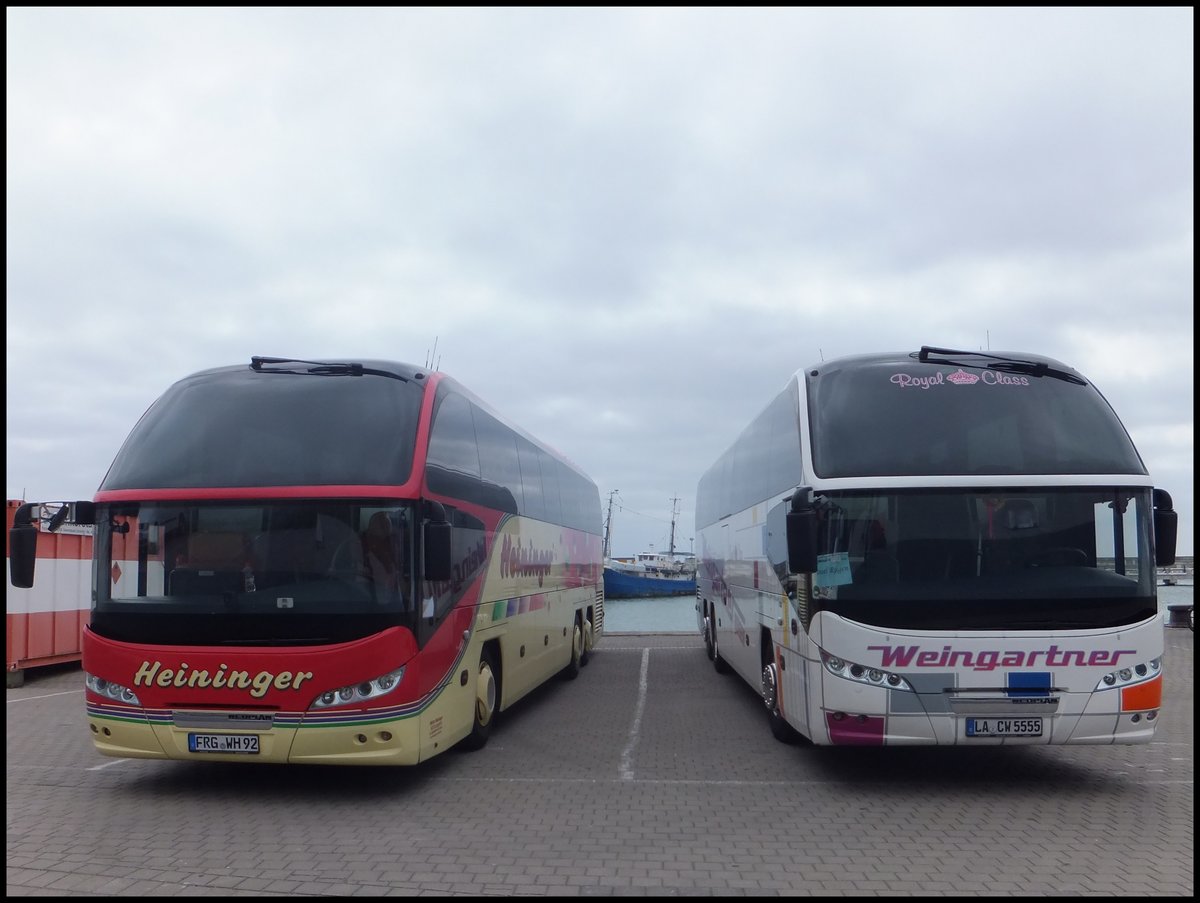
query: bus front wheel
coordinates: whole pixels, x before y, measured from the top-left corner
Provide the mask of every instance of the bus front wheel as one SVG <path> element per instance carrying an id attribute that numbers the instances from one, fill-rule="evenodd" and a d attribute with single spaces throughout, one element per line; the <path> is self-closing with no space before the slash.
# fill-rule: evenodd
<path id="1" fill-rule="evenodd" d="M 769 726 L 774 737 L 782 742 L 789 743 L 794 743 L 799 739 L 799 735 L 786 721 L 782 715 L 779 705 L 778 671 L 775 662 L 769 662 L 764 666 L 762 676 L 762 695 L 768 714 Z"/>
<path id="2" fill-rule="evenodd" d="M 477 676 L 476 685 L 474 721 L 472 731 L 463 741 L 464 748 L 470 750 L 479 750 L 487 743 L 496 718 L 499 695 L 497 670 L 492 650 L 488 648 L 482 652 Z"/>

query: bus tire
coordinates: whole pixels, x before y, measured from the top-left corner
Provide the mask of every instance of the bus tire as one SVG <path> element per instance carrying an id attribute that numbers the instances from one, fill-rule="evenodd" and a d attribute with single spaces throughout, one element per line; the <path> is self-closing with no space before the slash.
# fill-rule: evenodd
<path id="1" fill-rule="evenodd" d="M 768 716 L 768 722 L 773 736 L 779 741 L 790 744 L 796 743 L 800 737 L 797 731 L 786 722 L 779 708 L 778 673 L 776 664 L 772 661 L 764 666 L 762 676 L 762 693 Z"/>
<path id="2" fill-rule="evenodd" d="M 706 612 L 704 618 L 704 638 L 707 656 L 710 661 L 714 660 L 715 650 L 715 644 L 713 635 L 712 618 L 711 612 L 706 607 Z"/>
<path id="3" fill-rule="evenodd" d="M 582 664 L 583 648 L 582 616 L 577 615 L 572 630 L 571 652 L 569 662 L 561 673 L 563 678 L 567 680 L 573 680 L 579 675 Z"/>
<path id="4" fill-rule="evenodd" d="M 583 630 L 582 642 L 581 665 L 585 666 L 589 663 L 594 640 L 592 623 L 585 615 L 582 622 Z"/>
<path id="5" fill-rule="evenodd" d="M 716 672 L 720 674 L 727 674 L 731 672 L 731 668 L 720 654 L 715 629 L 715 621 L 711 619 L 709 624 L 712 648 L 712 659 Z"/>
<path id="6" fill-rule="evenodd" d="M 498 713 L 499 687 L 499 675 L 492 649 L 486 646 L 481 655 L 476 683 L 476 695 L 473 727 L 471 733 L 461 742 L 465 750 L 479 750 L 487 743 Z"/>

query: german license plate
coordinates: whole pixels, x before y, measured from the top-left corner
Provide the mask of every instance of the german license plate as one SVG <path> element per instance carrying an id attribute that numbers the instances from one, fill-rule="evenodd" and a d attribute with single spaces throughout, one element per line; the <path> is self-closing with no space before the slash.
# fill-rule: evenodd
<path id="1" fill-rule="evenodd" d="M 1015 736 L 1041 737 L 1043 730 L 1043 719 L 1039 717 L 1026 717 L 1024 718 L 990 718 L 986 719 L 970 718 L 966 720 L 966 733 L 968 737 Z"/>
<path id="2" fill-rule="evenodd" d="M 259 735 L 249 734 L 214 734 L 188 733 L 188 747 L 190 752 L 200 753 L 260 754 Z"/>

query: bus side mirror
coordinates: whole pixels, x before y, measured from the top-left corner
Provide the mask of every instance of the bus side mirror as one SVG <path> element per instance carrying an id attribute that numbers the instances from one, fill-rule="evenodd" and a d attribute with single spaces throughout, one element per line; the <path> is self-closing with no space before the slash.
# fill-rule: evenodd
<path id="1" fill-rule="evenodd" d="M 1164 490 L 1155 488 L 1153 492 L 1154 508 L 1153 517 L 1156 566 L 1167 566 L 1176 563 L 1178 515 L 1173 509 L 1172 497 Z"/>
<path id="2" fill-rule="evenodd" d="M 814 573 L 817 569 L 817 528 L 816 513 L 812 505 L 811 490 L 802 486 L 792 497 L 791 509 L 786 516 L 786 528 L 788 559 L 788 570 L 792 573 Z"/>
<path id="3" fill-rule="evenodd" d="M 451 524 L 444 522 L 438 523 L 425 523 L 423 530 L 423 547 L 424 551 L 423 576 L 426 581 L 435 582 L 450 581 L 452 574 L 451 539 L 452 531 Z"/>
<path id="4" fill-rule="evenodd" d="M 19 588 L 32 588 L 34 581 L 38 530 L 32 519 L 32 512 L 38 506 L 33 503 L 27 503 L 20 506 L 15 513 L 9 539 L 10 579 L 13 586 Z"/>
<path id="5" fill-rule="evenodd" d="M 816 538 L 816 518 L 813 510 L 798 512 L 789 512 L 786 517 L 788 556 L 788 570 L 792 573 L 814 573 L 817 569 Z"/>

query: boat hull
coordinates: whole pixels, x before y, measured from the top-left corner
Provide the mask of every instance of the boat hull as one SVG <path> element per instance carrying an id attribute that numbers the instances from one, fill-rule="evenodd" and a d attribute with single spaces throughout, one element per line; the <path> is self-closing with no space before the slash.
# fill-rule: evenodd
<path id="1" fill-rule="evenodd" d="M 694 594 L 696 590 L 696 582 L 693 577 L 673 578 L 631 574 L 605 568 L 603 575 L 605 598 L 628 598 Z"/>

